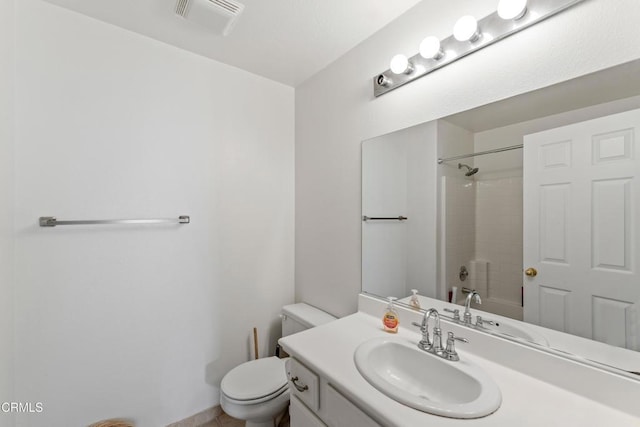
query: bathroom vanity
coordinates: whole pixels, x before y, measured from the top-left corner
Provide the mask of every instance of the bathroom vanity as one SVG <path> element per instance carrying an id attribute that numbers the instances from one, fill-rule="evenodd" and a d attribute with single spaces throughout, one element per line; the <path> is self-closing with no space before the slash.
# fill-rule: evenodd
<path id="1" fill-rule="evenodd" d="M 293 427 L 326 426 L 338 427 L 459 425 L 490 426 L 599 426 L 603 425 L 640 426 L 640 409 L 636 403 L 640 392 L 640 381 L 584 364 L 510 340 L 466 328 L 452 322 L 442 321 L 443 346 L 449 331 L 467 339 L 469 343 L 455 342 L 460 361 L 441 360 L 437 363 L 469 364 L 483 371 L 499 388 L 501 401 L 496 411 L 478 418 L 463 419 L 437 415 L 413 408 L 382 392 L 365 379 L 356 365 L 354 356 L 363 343 L 386 339 L 415 345 L 415 352 L 424 352 L 416 347 L 421 338 L 419 329 L 410 324 L 423 321 L 423 313 L 399 306 L 400 330 L 396 335 L 382 331 L 381 318 L 386 306 L 384 302 L 365 295 L 359 295 L 359 312 L 328 324 L 280 339 L 280 343 L 292 357 L 288 371 L 291 393 L 291 422 Z M 456 385 L 447 383 L 446 369 L 430 368 L 431 364 L 425 362 L 424 371 L 415 373 L 417 377 L 434 379 L 429 387 L 437 389 L 440 383 L 443 389 L 455 390 Z M 439 357 L 425 352 L 424 357 Z"/>

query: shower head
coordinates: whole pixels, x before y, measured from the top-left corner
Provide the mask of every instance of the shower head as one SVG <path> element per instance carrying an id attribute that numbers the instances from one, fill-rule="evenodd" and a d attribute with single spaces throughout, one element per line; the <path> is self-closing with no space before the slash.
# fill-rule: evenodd
<path id="1" fill-rule="evenodd" d="M 471 176 L 477 173 L 480 170 L 477 168 L 472 168 L 465 164 L 458 163 L 458 169 L 462 169 L 463 167 L 467 169 L 467 171 L 465 174 L 465 176 Z"/>

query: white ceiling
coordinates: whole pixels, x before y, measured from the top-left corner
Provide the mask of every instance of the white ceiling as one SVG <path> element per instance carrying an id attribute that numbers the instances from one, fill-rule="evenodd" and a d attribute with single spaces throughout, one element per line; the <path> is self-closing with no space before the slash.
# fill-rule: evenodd
<path id="1" fill-rule="evenodd" d="M 52 3 L 207 57 L 294 87 L 309 78 L 419 2 L 421 0 L 239 0 L 245 7 L 234 28 L 227 37 L 214 34 L 204 27 L 175 15 L 176 0 L 46 0 Z"/>

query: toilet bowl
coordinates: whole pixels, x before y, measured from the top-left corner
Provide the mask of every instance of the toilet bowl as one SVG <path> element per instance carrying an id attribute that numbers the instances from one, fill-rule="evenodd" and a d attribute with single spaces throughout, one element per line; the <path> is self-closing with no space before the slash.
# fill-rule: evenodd
<path id="1" fill-rule="evenodd" d="M 283 411 L 287 407 L 289 400 L 289 394 L 285 366 L 285 360 L 274 356 L 243 363 L 232 370 L 223 378 L 221 385 L 221 405 L 225 413 L 235 418 L 247 420 L 246 427 L 273 427 L 273 418 Z"/>
<path id="2" fill-rule="evenodd" d="M 246 427 L 272 427 L 274 418 L 287 408 L 289 401 L 289 390 L 285 364 L 287 359 L 282 359 L 275 357 L 268 357 L 243 363 L 227 373 L 222 380 L 220 388 L 221 392 L 220 404 L 225 413 L 237 419 L 246 420 Z M 304 303 L 299 303 L 283 307 L 282 314 L 282 335 L 286 336 L 335 320 L 335 317 Z"/>

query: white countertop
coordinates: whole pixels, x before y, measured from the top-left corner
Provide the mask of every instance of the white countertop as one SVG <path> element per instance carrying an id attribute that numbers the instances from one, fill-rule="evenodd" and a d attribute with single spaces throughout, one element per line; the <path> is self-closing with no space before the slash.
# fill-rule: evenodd
<path id="1" fill-rule="evenodd" d="M 279 341 L 287 352 L 320 375 L 374 419 L 384 426 L 420 426 L 433 425 L 442 426 L 457 425 L 537 427 L 570 426 L 631 426 L 640 427 L 640 418 L 610 407 L 575 393 L 497 364 L 472 353 L 473 339 L 469 344 L 458 344 L 457 348 L 460 358 L 476 364 L 485 370 L 500 387 L 503 399 L 500 409 L 487 417 L 470 420 L 451 419 L 425 413 L 400 404 L 380 392 L 368 383 L 359 373 L 353 361 L 353 354 L 360 343 L 372 338 L 390 336 L 380 328 L 382 319 L 360 312 L 319 327 L 283 338 Z M 416 343 L 421 336 L 401 324 L 397 337 Z M 450 330 L 449 326 L 442 324 L 443 334 Z M 587 387 L 598 387 L 598 384 L 583 384 Z M 474 340 L 483 339 L 473 336 Z"/>

